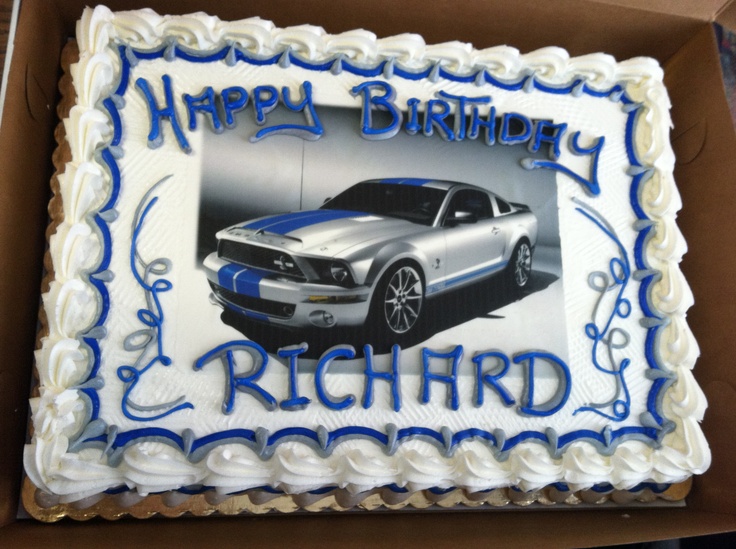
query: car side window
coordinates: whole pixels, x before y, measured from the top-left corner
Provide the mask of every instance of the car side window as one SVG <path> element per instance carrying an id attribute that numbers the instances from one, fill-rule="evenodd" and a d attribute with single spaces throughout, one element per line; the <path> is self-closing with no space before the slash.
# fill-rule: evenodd
<path id="1" fill-rule="evenodd" d="M 510 212 L 511 211 L 511 207 L 508 203 L 503 200 L 499 198 L 496 198 L 498 209 L 500 214 L 505 214 Z"/>
<path id="2" fill-rule="evenodd" d="M 446 218 L 456 217 L 457 212 L 462 212 L 471 214 L 477 220 L 487 219 L 494 217 L 489 195 L 483 192 L 470 189 L 463 189 L 456 192 L 453 196 L 450 202 L 447 213 Z"/>

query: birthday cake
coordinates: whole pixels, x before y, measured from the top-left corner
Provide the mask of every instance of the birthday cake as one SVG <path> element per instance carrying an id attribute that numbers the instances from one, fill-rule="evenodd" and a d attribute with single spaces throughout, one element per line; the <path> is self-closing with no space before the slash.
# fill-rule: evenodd
<path id="1" fill-rule="evenodd" d="M 686 245 L 674 221 L 680 205 L 672 174 L 669 103 L 658 63 L 643 57 L 618 63 L 604 53 L 572 58 L 559 47 L 523 54 L 508 46 L 478 50 L 459 42 L 428 46 L 417 34 L 382 38 L 361 30 L 331 36 L 315 25 L 281 29 L 259 18 L 227 23 L 203 14 L 162 17 L 148 10 L 115 13 L 100 7 L 86 10 L 77 28 L 78 59 L 70 68 L 73 90 L 63 125 L 62 150 L 50 237 L 30 441 L 25 450 L 25 470 L 45 505 L 167 493 L 177 505 L 196 493 L 217 499 L 245 493 L 292 494 L 446 492 L 459 489 L 468 497 L 510 487 L 527 493 L 552 487 L 560 496 L 583 489 L 659 492 L 707 469 L 711 456 L 699 426 L 707 403 L 691 372 L 699 351 L 684 318 L 693 298 L 678 266 Z"/>

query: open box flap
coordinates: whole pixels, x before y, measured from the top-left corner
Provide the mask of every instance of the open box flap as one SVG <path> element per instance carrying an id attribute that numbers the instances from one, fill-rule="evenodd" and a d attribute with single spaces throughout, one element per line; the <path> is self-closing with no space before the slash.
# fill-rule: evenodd
<path id="1" fill-rule="evenodd" d="M 676 158 L 675 176 L 683 201 L 683 208 L 678 217 L 678 224 L 689 245 L 681 266 L 695 296 L 695 304 L 688 314 L 688 322 L 700 346 L 701 356 L 695 367 L 696 376 L 708 399 L 709 406 L 702 426 L 713 452 L 713 462 L 710 470 L 704 475 L 695 479 L 696 487 L 688 501 L 697 508 L 736 514 L 736 501 L 733 496 L 736 486 L 736 470 L 733 466 L 732 456 L 736 455 L 736 425 L 728 419 L 736 416 L 736 372 L 728 359 L 732 346 L 728 327 L 736 326 L 736 307 L 715 305 L 733 303 L 736 298 L 736 287 L 728 282 L 736 265 L 736 257 L 730 252 L 736 233 L 736 218 L 731 210 L 736 198 L 736 157 L 723 151 L 736 151 L 736 137 L 724 95 L 718 92 L 723 89 L 718 53 L 711 29 L 704 27 L 678 55 L 665 65 L 665 79 L 673 105 L 672 115 L 675 126 L 671 136 Z"/>
<path id="2" fill-rule="evenodd" d="M 676 1 L 668 0 L 592 0 L 592 1 L 601 3 L 621 6 L 640 10 L 677 15 L 697 19 L 704 21 L 713 21 L 717 16 L 727 5 L 731 4 L 733 0 L 680 0 Z"/>
<path id="3" fill-rule="evenodd" d="M 736 2 L 732 1 L 725 5 L 723 9 L 719 12 L 716 18 L 716 22 L 733 31 L 736 31 Z"/>
<path id="4" fill-rule="evenodd" d="M 42 270 L 42 256 L 45 228 L 48 218 L 45 210 L 49 194 L 48 185 L 39 184 L 50 177 L 56 90 L 59 75 L 58 56 L 62 41 L 62 32 L 55 17 L 51 3 L 35 2 L 37 9 L 26 11 L 22 24 L 42 29 L 47 49 L 39 48 L 38 40 L 32 33 L 17 31 L 11 70 L 8 78 L 3 123 L 0 132 L 0 165 L 2 169 L 0 180 L 0 254 L 4 264 L 0 286 L 0 369 L 0 429 L 1 436 L 0 457 L 4 474 L 0 475 L 0 525 L 11 521 L 15 516 L 19 490 L 22 448 L 27 426 L 28 402 L 27 398 L 37 322 L 38 299 Z"/>

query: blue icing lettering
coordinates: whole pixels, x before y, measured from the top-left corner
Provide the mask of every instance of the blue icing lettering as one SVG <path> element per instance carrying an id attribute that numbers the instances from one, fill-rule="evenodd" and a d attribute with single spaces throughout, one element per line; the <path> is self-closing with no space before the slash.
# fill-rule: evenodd
<path id="1" fill-rule="evenodd" d="M 591 166 L 589 179 L 574 172 L 566 166 L 554 161 L 538 160 L 529 158 L 522 160 L 521 164 L 526 169 L 539 169 L 539 168 L 556 170 L 568 176 L 578 183 L 582 185 L 585 191 L 592 196 L 599 195 L 601 191 L 597 175 L 599 157 L 605 143 L 605 137 L 601 136 L 595 139 L 590 147 L 582 147 L 579 143 L 581 132 L 578 131 L 571 134 L 568 144 L 569 148 L 573 154 L 580 156 L 591 155 Z"/>
<path id="2" fill-rule="evenodd" d="M 448 93 L 444 91 L 439 91 L 437 95 L 450 102 L 455 103 L 456 108 L 455 113 L 455 140 L 462 141 L 466 135 L 466 105 L 472 105 L 476 114 L 478 110 L 476 105 L 488 104 L 492 101 L 490 96 L 474 97 L 461 96 Z M 495 114 L 495 109 L 491 111 Z M 471 137 L 473 140 L 475 137 Z"/>
<path id="3" fill-rule="evenodd" d="M 351 359 L 355 358 L 355 351 L 353 347 L 348 345 L 334 347 L 325 352 L 319 360 L 315 375 L 315 388 L 319 399 L 322 404 L 328 408 L 334 410 L 342 410 L 353 406 L 355 402 L 355 395 L 350 395 L 346 396 L 340 400 L 330 394 L 325 387 L 325 379 L 328 369 L 334 360 L 338 358 Z"/>
<path id="4" fill-rule="evenodd" d="M 439 99 L 432 99 L 427 102 L 425 113 L 423 133 L 427 137 L 431 136 L 436 128 L 439 134 L 444 140 L 451 141 L 455 139 L 455 135 L 452 129 L 446 124 L 445 120 L 451 113 L 449 102 Z"/>
<path id="5" fill-rule="evenodd" d="M 477 139 L 484 131 L 485 143 L 490 146 L 496 143 L 511 145 L 527 143 L 530 152 L 537 153 L 545 143 L 549 146 L 550 160 L 524 159 L 521 163 L 525 169 L 551 169 L 564 173 L 583 186 L 590 195 L 600 194 L 597 172 L 599 156 L 605 142 L 604 136 L 596 138 L 588 147 L 580 145 L 580 132 L 572 133 L 568 141 L 568 148 L 574 155 L 591 157 L 590 175 L 586 178 L 557 162 L 561 152 L 561 144 L 568 127 L 566 123 L 553 123 L 545 120 L 533 121 L 520 113 L 508 112 L 500 116 L 500 129 L 496 138 L 496 108 L 492 105 L 484 116 L 480 107 L 491 103 L 491 96 L 472 97 L 452 94 L 440 89 L 436 95 L 441 99 L 430 99 L 423 105 L 418 98 L 409 98 L 406 103 L 407 119 L 403 127 L 410 136 L 420 132 L 429 137 L 436 132 L 445 140 Z M 235 114 L 245 109 L 251 99 L 257 126 L 265 126 L 249 139 L 252 143 L 273 135 L 292 135 L 307 140 L 317 140 L 325 133 L 313 100 L 313 87 L 309 81 L 303 81 L 298 99 L 293 98 L 291 90 L 285 86 L 279 91 L 274 85 L 258 85 L 250 95 L 241 86 L 231 86 L 216 94 L 212 87 L 207 87 L 197 96 L 182 94 L 189 118 L 189 129 L 193 132 L 197 127 L 197 115 L 205 115 L 213 131 L 220 133 L 225 128 L 235 128 Z M 385 81 L 371 80 L 352 87 L 352 96 L 362 96 L 361 121 L 360 133 L 366 139 L 373 140 L 390 138 L 396 135 L 401 127 L 404 117 L 402 109 L 396 105 L 396 90 Z M 174 105 L 171 77 L 163 75 L 165 106 L 160 109 L 147 80 L 140 78 L 135 82 L 147 101 L 151 117 L 151 128 L 148 136 L 149 146 L 153 148 L 160 146 L 163 141 L 161 126 L 163 120 L 168 120 L 181 148 L 189 153 L 191 149 L 179 123 Z M 279 102 L 290 112 L 303 114 L 306 124 L 291 123 L 266 126 L 267 115 L 279 106 Z M 373 119 L 374 109 L 388 113 L 391 122 L 383 126 L 376 126 Z M 454 121 L 452 128 L 448 121 L 452 115 Z M 423 109 L 423 122 L 418 121 Z"/>
<path id="6" fill-rule="evenodd" d="M 365 376 L 366 380 L 362 404 L 363 408 L 367 409 L 371 407 L 373 403 L 373 387 L 375 379 L 380 379 L 388 382 L 391 387 L 392 407 L 395 412 L 401 411 L 401 396 L 399 370 L 400 354 L 401 350 L 398 345 L 393 345 L 392 350 L 391 372 L 378 372 L 373 369 L 373 348 L 369 345 L 365 345 L 364 349 L 365 363 Z"/>
<path id="7" fill-rule="evenodd" d="M 510 112 L 503 114 L 502 119 L 501 131 L 498 137 L 498 142 L 504 145 L 508 145 L 524 143 L 530 139 L 532 132 L 532 121 L 527 117 L 518 113 Z M 515 121 L 521 124 L 522 130 L 518 133 L 512 133 L 511 123 Z"/>
<path id="8" fill-rule="evenodd" d="M 504 406 L 510 407 L 520 401 L 515 412 L 523 416 L 550 416 L 563 408 L 570 394 L 571 378 L 567 365 L 553 354 L 542 351 L 531 351 L 517 355 L 511 360 L 503 352 L 490 350 L 474 354 L 472 361 L 475 365 L 475 407 L 485 405 L 484 388 L 490 388 L 497 394 Z M 264 349 L 255 342 L 244 340 L 225 343 L 206 353 L 195 362 L 194 369 L 198 370 L 219 357 L 225 369 L 226 384 L 222 407 L 224 415 L 233 412 L 236 391 L 246 392 L 258 400 L 269 411 L 276 410 L 277 399 L 256 383 L 265 374 L 268 357 Z M 463 347 L 459 345 L 450 350 L 443 352 L 426 348 L 422 349 L 422 383 L 417 401 L 424 405 L 430 402 L 432 382 L 446 384 L 446 407 L 452 410 L 460 409 L 460 397 L 458 387 L 458 372 L 464 353 Z M 369 345 L 364 345 L 364 390 L 361 404 L 364 409 L 372 408 L 374 401 L 375 382 L 380 380 L 389 383 L 392 410 L 399 413 L 402 407 L 400 378 L 401 350 L 397 344 L 392 347 L 390 371 L 375 371 L 374 349 Z M 330 393 L 326 387 L 326 379 L 334 361 L 339 359 L 350 360 L 356 358 L 355 348 L 348 345 L 338 345 L 325 352 L 318 361 L 313 379 L 314 390 L 320 403 L 330 410 L 339 411 L 353 407 L 357 398 L 351 394 L 339 397 Z M 278 356 L 289 359 L 287 396 L 277 404 L 280 409 L 287 412 L 305 409 L 313 400 L 299 393 L 298 358 L 307 351 L 308 345 L 303 343 L 281 348 L 277 352 Z M 538 361 L 545 361 L 557 376 L 556 392 L 543 403 L 535 402 L 536 365 Z M 515 363 L 524 371 L 525 383 L 519 398 L 515 398 L 501 381 Z M 243 374 L 234 373 L 239 360 L 235 353 L 243 351 L 250 355 L 252 365 L 249 371 Z M 445 364 L 446 371 L 432 370 L 434 360 Z M 483 370 L 491 362 L 491 368 Z"/>
<path id="9" fill-rule="evenodd" d="M 257 86 L 251 94 L 240 86 L 227 87 L 217 94 L 211 86 L 206 86 L 199 95 L 182 94 L 182 99 L 188 114 L 188 130 L 195 131 L 198 125 L 197 115 L 203 115 L 208 118 L 210 128 L 217 133 L 236 127 L 235 114 L 245 109 L 252 97 L 252 102 L 256 125 L 263 126 L 267 123 L 267 115 L 281 104 L 290 112 L 303 114 L 306 123 L 300 124 L 293 123 L 268 126 L 263 128 L 250 138 L 251 143 L 272 135 L 292 135 L 307 140 L 315 140 L 323 135 L 324 130 L 316 111 L 312 96 L 312 84 L 306 80 L 300 87 L 300 94 L 298 98 L 294 98 L 290 89 L 285 86 L 280 91 L 274 86 L 269 85 Z M 173 102 L 173 94 L 171 78 L 167 75 L 163 75 L 165 106 L 160 109 L 148 82 L 140 77 L 136 83 L 146 99 L 151 117 L 151 128 L 148 138 L 150 147 L 155 148 L 162 145 L 161 120 L 169 120 L 181 148 L 187 152 L 191 152 L 190 146 L 180 126 Z"/>
<path id="10" fill-rule="evenodd" d="M 352 88 L 351 92 L 352 96 L 363 95 L 363 101 L 361 119 L 361 135 L 366 139 L 370 140 L 385 139 L 395 136 L 399 131 L 403 118 L 403 114 L 394 104 L 396 93 L 395 89 L 389 84 L 381 81 L 368 81 Z M 388 112 L 391 117 L 391 121 L 386 127 L 378 128 L 373 127 L 372 111 L 374 107 L 380 110 Z M 383 95 L 374 95 L 373 91 L 383 92 Z"/>
<path id="11" fill-rule="evenodd" d="M 506 375 L 511 365 L 509 358 L 503 352 L 491 351 L 481 353 L 477 353 L 472 359 L 476 366 L 476 400 L 475 405 L 480 408 L 484 403 L 484 389 L 483 385 L 486 384 L 496 392 L 505 406 L 510 406 L 516 403 L 516 400 L 511 396 L 506 388 L 501 382 L 501 378 Z M 499 366 L 491 370 L 483 372 L 483 364 L 486 359 L 493 359 L 497 359 Z"/>
<path id="12" fill-rule="evenodd" d="M 453 410 L 459 410 L 459 399 L 457 383 L 457 371 L 460 360 L 463 354 L 463 347 L 459 345 L 450 351 L 442 353 L 426 348 L 422 349 L 423 380 L 420 401 L 423 405 L 429 403 L 431 390 L 430 383 L 434 381 L 447 384 L 447 399 L 446 403 L 447 407 Z M 450 361 L 450 374 L 441 374 L 431 371 L 430 364 L 432 358 L 445 359 Z"/>
<path id="13" fill-rule="evenodd" d="M 196 113 L 199 112 L 209 116 L 210 126 L 215 133 L 221 133 L 224 128 L 219 116 L 215 102 L 215 95 L 212 87 L 210 86 L 205 88 L 199 96 L 192 96 L 188 94 L 183 95 L 187 107 L 189 118 L 189 129 L 193 131 L 197 129 L 197 124 Z"/>
<path id="14" fill-rule="evenodd" d="M 284 134 L 296 136 L 306 140 L 316 140 L 325 132 L 318 117 L 312 99 L 312 86 L 310 82 L 304 81 L 300 89 L 303 99 L 298 103 L 293 102 L 289 88 L 285 86 L 282 89 L 282 102 L 287 109 L 293 112 L 302 112 L 308 124 L 284 124 L 267 127 L 257 132 L 255 136 L 251 138 L 251 142 L 255 142 L 269 135 Z"/>
<path id="15" fill-rule="evenodd" d="M 521 404 L 517 410 L 521 415 L 532 416 L 548 416 L 552 415 L 561 409 L 569 397 L 571 389 L 571 374 L 567 365 L 558 357 L 550 353 L 538 351 L 517 354 L 513 359 L 514 363 L 525 365 L 525 386 Z M 558 389 L 545 403 L 534 403 L 535 375 L 536 360 L 542 360 L 548 363 L 553 369 L 558 379 Z"/>
<path id="16" fill-rule="evenodd" d="M 555 124 L 545 120 L 542 120 L 535 123 L 532 140 L 530 139 L 528 147 L 529 151 L 534 153 L 538 152 L 543 142 L 549 143 L 551 146 L 549 150 L 551 160 L 557 160 L 560 155 L 560 142 L 567 129 L 567 123 Z"/>
<path id="17" fill-rule="evenodd" d="M 229 129 L 235 128 L 235 123 L 234 114 L 241 111 L 246 108 L 249 98 L 248 92 L 243 88 L 239 86 L 234 86 L 223 89 L 220 95 L 221 101 L 225 115 L 225 126 Z"/>
<path id="18" fill-rule="evenodd" d="M 267 114 L 275 109 L 277 105 L 279 97 L 277 88 L 268 84 L 264 86 L 257 86 L 253 91 L 253 103 L 255 114 L 255 122 L 260 126 L 265 124 Z"/>
<path id="19" fill-rule="evenodd" d="M 271 411 L 276 408 L 276 399 L 256 383 L 264 374 L 268 363 L 268 356 L 266 352 L 261 346 L 254 342 L 246 340 L 239 340 L 226 343 L 211 350 L 195 361 L 194 370 L 200 370 L 209 363 L 220 358 L 225 370 L 225 392 L 222 405 L 222 412 L 227 415 L 233 412 L 236 391 L 244 392 L 251 395 L 263 405 L 265 409 Z M 250 371 L 244 374 L 235 374 L 235 368 L 236 364 L 235 355 L 239 351 L 243 351 L 249 355 L 252 361 L 252 366 Z"/>
<path id="20" fill-rule="evenodd" d="M 410 135 L 414 135 L 420 131 L 422 127 L 418 120 L 418 105 L 420 104 L 420 100 L 416 98 L 411 98 L 407 101 L 408 115 L 404 130 Z"/>
<path id="21" fill-rule="evenodd" d="M 289 398 L 281 401 L 279 405 L 280 408 L 288 411 L 305 409 L 312 400 L 303 396 L 299 396 L 298 387 L 298 356 L 305 353 L 308 349 L 307 343 L 302 343 L 299 345 L 291 346 L 278 349 L 277 353 L 280 357 L 289 359 Z"/>
<path id="22" fill-rule="evenodd" d="M 483 128 L 485 132 L 485 143 L 489 146 L 494 145 L 496 141 L 495 132 L 496 134 L 496 110 L 494 106 L 491 107 L 486 119 L 482 118 L 479 107 L 476 105 L 471 106 L 471 121 L 470 128 L 468 132 L 468 138 L 474 140 L 480 135 L 480 128 Z"/>
<path id="23" fill-rule="evenodd" d="M 140 78 L 136 79 L 136 86 L 141 90 L 148 105 L 151 118 L 151 127 L 148 137 L 148 144 L 150 148 L 158 148 L 163 142 L 163 136 L 161 132 L 161 125 L 162 119 L 168 119 L 172 126 L 172 128 L 180 148 L 187 153 L 191 153 L 191 148 L 180 126 L 174 105 L 171 78 L 166 74 L 162 76 L 165 99 L 165 106 L 160 109 L 147 80 Z"/>

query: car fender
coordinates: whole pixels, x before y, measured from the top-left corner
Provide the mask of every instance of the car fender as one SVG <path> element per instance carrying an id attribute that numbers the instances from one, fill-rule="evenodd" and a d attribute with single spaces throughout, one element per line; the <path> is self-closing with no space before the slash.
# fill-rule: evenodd
<path id="1" fill-rule="evenodd" d="M 418 265 L 420 269 L 420 274 L 423 278 L 426 285 L 427 274 L 430 269 L 430 262 L 425 252 L 414 245 L 406 242 L 392 242 L 382 247 L 375 255 L 366 275 L 365 281 L 365 285 L 374 288 L 383 275 L 391 266 L 400 261 L 405 260 L 409 260 Z"/>
<path id="2" fill-rule="evenodd" d="M 537 238 L 537 218 L 530 212 L 526 212 L 519 214 L 511 214 L 518 218 L 509 226 L 508 237 L 506 244 L 506 248 L 503 259 L 508 260 L 517 244 L 525 237 L 533 248 L 536 244 Z"/>

